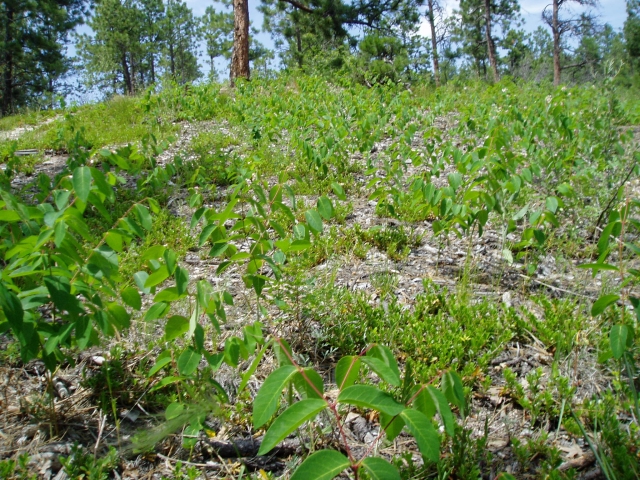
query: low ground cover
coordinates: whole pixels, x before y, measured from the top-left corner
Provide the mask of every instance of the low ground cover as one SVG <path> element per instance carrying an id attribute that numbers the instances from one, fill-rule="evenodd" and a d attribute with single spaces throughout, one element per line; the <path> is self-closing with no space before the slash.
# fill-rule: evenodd
<path id="1" fill-rule="evenodd" d="M 7 477 L 53 476 L 61 470 L 71 477 L 110 478 L 313 477 L 343 475 L 359 478 L 595 478 L 636 478 L 640 471 L 638 419 L 639 208 L 637 103 L 611 84 L 561 89 L 515 82 L 451 84 L 437 90 L 399 86 L 335 86 L 315 78 L 282 76 L 276 80 L 244 82 L 231 92 L 213 84 L 172 90 L 59 112 L 51 123 L 0 141 L 3 163 L 0 209 L 2 270 L 0 340 L 4 386 L 0 472 Z M 41 152 L 30 164 L 15 152 L 32 148 Z"/>

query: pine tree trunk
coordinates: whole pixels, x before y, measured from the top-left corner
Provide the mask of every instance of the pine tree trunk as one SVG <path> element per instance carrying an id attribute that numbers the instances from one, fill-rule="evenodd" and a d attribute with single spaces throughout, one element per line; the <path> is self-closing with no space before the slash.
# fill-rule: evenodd
<path id="1" fill-rule="evenodd" d="M 499 75 L 497 66 L 497 62 L 495 50 L 495 45 L 491 33 L 491 11 L 490 0 L 484 0 L 485 8 L 485 25 L 486 39 L 489 59 L 490 63 L 493 73 L 494 81 L 497 82 L 499 81 Z"/>
<path id="2" fill-rule="evenodd" d="M 440 77 L 439 64 L 439 60 L 437 46 L 437 42 L 435 24 L 434 15 L 433 0 L 428 0 L 428 13 L 429 21 L 431 32 L 432 54 L 433 65 L 434 71 L 434 75 L 436 87 L 439 87 L 441 83 Z"/>
<path id="3" fill-rule="evenodd" d="M 231 84 L 234 85 L 236 79 L 241 78 L 250 79 L 249 60 L 249 19 L 248 0 L 233 0 L 234 16 L 234 41 L 230 75 Z"/>
<path id="4" fill-rule="evenodd" d="M 301 34 L 299 26 L 296 26 L 296 31 L 297 53 L 297 59 L 299 68 L 302 69 L 303 65 L 303 61 L 302 44 Z"/>
<path id="5" fill-rule="evenodd" d="M 559 4 L 559 0 L 553 0 L 553 13 L 552 22 L 553 44 L 553 57 L 554 79 L 554 86 L 558 86 L 561 80 L 560 57 L 560 36 L 558 16 Z"/>
<path id="6" fill-rule="evenodd" d="M 123 74 L 125 85 L 125 94 L 129 94 L 129 95 L 133 94 L 133 87 L 130 74 L 129 67 L 127 63 L 126 53 L 123 51 L 121 59 Z"/>
<path id="7" fill-rule="evenodd" d="M 9 3 L 7 4 L 4 42 L 5 40 L 4 66 L 1 112 L 3 116 L 10 114 L 12 111 L 13 87 L 13 59 L 12 46 L 13 38 L 11 33 L 12 25 L 14 18 L 14 12 Z"/>
<path id="8" fill-rule="evenodd" d="M 175 73 L 176 68 L 175 67 L 175 55 L 173 43 L 170 43 L 169 45 L 170 63 L 170 67 L 171 75 L 175 81 L 176 76 Z"/>

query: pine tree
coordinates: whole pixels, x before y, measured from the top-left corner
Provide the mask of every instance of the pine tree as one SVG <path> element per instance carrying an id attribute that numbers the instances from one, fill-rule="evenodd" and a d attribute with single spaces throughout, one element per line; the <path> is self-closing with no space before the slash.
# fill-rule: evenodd
<path id="1" fill-rule="evenodd" d="M 640 0 L 627 0 L 627 12 L 628 16 L 624 26 L 624 35 L 626 48 L 629 58 L 629 63 L 631 67 L 631 73 L 633 74 L 635 69 L 640 65 Z"/>
<path id="2" fill-rule="evenodd" d="M 64 55 L 64 49 L 68 39 L 68 33 L 82 22 L 85 12 L 85 0 L 4 0 L 0 5 L 0 112 L 4 115 L 14 112 L 16 108 L 37 104 L 42 101 L 49 101 L 56 91 L 57 83 L 69 69 L 70 64 Z"/>
<path id="3" fill-rule="evenodd" d="M 201 19 L 201 33 L 204 37 L 206 44 L 206 50 L 210 63 L 210 75 L 215 78 L 215 59 L 219 57 L 230 59 L 233 47 L 234 17 L 232 12 L 222 11 L 217 11 L 211 6 L 206 8 L 204 16 Z M 228 6 L 226 2 L 223 6 Z"/>
<path id="4" fill-rule="evenodd" d="M 199 30 L 199 22 L 194 16 L 192 10 L 183 2 L 179 0 L 167 0 L 165 16 L 161 29 L 161 35 L 164 45 L 164 62 L 168 73 L 174 81 L 183 84 L 195 80 L 201 76 L 197 61 L 197 37 Z"/>
<path id="5" fill-rule="evenodd" d="M 456 13 L 457 20 L 453 28 L 453 40 L 461 45 L 461 52 L 470 59 L 478 75 L 487 77 L 487 66 L 491 68 L 494 80 L 498 80 L 499 76 L 498 65 L 499 61 L 497 47 L 502 46 L 505 39 L 509 37 L 509 32 L 520 24 L 522 20 L 519 14 L 519 5 L 517 0 L 460 0 L 459 9 Z"/>
<path id="6" fill-rule="evenodd" d="M 553 40 L 554 85 L 558 86 L 561 81 L 562 62 L 561 57 L 563 53 L 563 42 L 567 36 L 580 34 L 580 26 L 587 18 L 591 20 L 594 18 L 591 13 L 579 15 L 570 15 L 566 17 L 561 16 L 561 11 L 566 4 L 572 2 L 583 7 L 595 7 L 598 0 L 552 0 L 551 10 L 546 6 L 542 14 L 542 18 L 551 29 Z"/>

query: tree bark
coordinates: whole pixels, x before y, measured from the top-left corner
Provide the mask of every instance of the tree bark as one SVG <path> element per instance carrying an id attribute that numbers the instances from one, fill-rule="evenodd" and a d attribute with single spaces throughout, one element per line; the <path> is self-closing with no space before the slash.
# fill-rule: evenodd
<path id="1" fill-rule="evenodd" d="M 432 57 L 436 87 L 439 87 L 441 84 L 439 66 L 439 60 L 437 46 L 437 42 L 435 25 L 434 14 L 434 6 L 433 4 L 434 0 L 428 0 L 428 14 L 431 33 L 432 53 Z"/>
<path id="2" fill-rule="evenodd" d="M 296 34 L 297 50 L 297 59 L 299 68 L 302 69 L 303 65 L 303 60 L 302 43 L 301 34 L 299 26 L 296 26 L 296 31 L 295 29 Z"/>
<path id="3" fill-rule="evenodd" d="M 175 57 L 174 46 L 172 42 L 170 42 L 169 45 L 170 65 L 171 76 L 172 76 L 175 81 L 176 76 L 175 71 L 176 71 L 175 64 Z"/>
<path id="4" fill-rule="evenodd" d="M 237 78 L 250 79 L 249 60 L 249 19 L 248 0 L 233 0 L 234 18 L 234 44 L 231 64 L 230 79 L 233 87 Z"/>
<path id="5" fill-rule="evenodd" d="M 5 36 L 4 68 L 1 111 L 2 116 L 9 115 L 12 111 L 13 87 L 13 46 L 11 45 L 13 42 L 13 37 L 11 33 L 13 26 L 12 24 L 14 20 L 14 11 L 10 3 L 8 3 L 6 13 Z"/>
<path id="6" fill-rule="evenodd" d="M 560 35 L 558 15 L 559 7 L 559 0 L 553 0 L 552 28 L 553 40 L 553 57 L 554 79 L 554 86 L 558 86 L 561 80 L 560 57 Z"/>
<path id="7" fill-rule="evenodd" d="M 121 59 L 123 74 L 125 85 L 125 94 L 129 94 L 129 95 L 133 94 L 133 86 L 130 74 L 129 67 L 127 63 L 126 53 L 123 51 Z"/>
<path id="8" fill-rule="evenodd" d="M 491 33 L 491 9 L 490 0 L 484 0 L 485 10 L 485 29 L 487 46 L 489 59 L 490 63 L 493 73 L 494 81 L 498 82 L 500 78 L 499 77 L 496 55 L 495 50 L 495 45 Z"/>

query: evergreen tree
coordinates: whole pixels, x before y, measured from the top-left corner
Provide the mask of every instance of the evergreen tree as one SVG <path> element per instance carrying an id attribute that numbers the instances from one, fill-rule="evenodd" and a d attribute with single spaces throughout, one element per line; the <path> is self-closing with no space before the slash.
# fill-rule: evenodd
<path id="1" fill-rule="evenodd" d="M 0 5 L 0 111 L 3 116 L 14 112 L 16 108 L 50 101 L 60 80 L 70 67 L 70 62 L 64 57 L 64 49 L 70 31 L 83 21 L 85 0 L 4 0 Z"/>
<path id="2" fill-rule="evenodd" d="M 627 12 L 628 16 L 624 26 L 624 37 L 626 45 L 626 49 L 629 57 L 629 63 L 631 67 L 631 72 L 633 75 L 640 64 L 640 0 L 627 0 Z"/>
<path id="3" fill-rule="evenodd" d="M 164 61 L 167 72 L 173 80 L 181 84 L 195 80 L 201 76 L 197 61 L 197 36 L 199 29 L 198 21 L 194 16 L 192 10 L 183 2 L 179 0 L 167 0 L 164 20 L 161 29 L 161 36 L 164 46 Z"/>
<path id="4" fill-rule="evenodd" d="M 114 93 L 120 90 L 126 94 L 132 94 L 144 85 L 144 75 L 140 75 L 140 83 L 136 77 L 143 72 L 144 65 L 143 60 L 145 53 L 143 42 L 144 35 L 143 27 L 146 23 L 144 19 L 144 13 L 133 0 L 97 0 L 93 14 L 87 24 L 93 29 L 93 36 L 86 34 L 79 36 L 77 46 L 86 83 L 91 87 L 95 87 L 104 92 L 110 91 Z"/>
<path id="5" fill-rule="evenodd" d="M 563 43 L 569 35 L 579 35 L 581 28 L 587 18 L 590 22 L 594 18 L 592 14 L 561 16 L 561 9 L 568 3 L 573 2 L 583 7 L 595 7 L 598 0 L 552 0 L 551 11 L 547 5 L 542 14 L 542 18 L 551 29 L 553 40 L 554 85 L 559 85 L 561 81 L 561 72 L 563 68 L 571 68 L 562 66 L 562 57 L 565 47 Z"/>
<path id="6" fill-rule="evenodd" d="M 486 77 L 488 65 L 491 69 L 494 80 L 499 79 L 497 47 L 504 47 L 508 48 L 515 34 L 508 33 L 522 23 L 517 0 L 461 0 L 454 20 L 453 31 L 453 41 L 461 45 L 461 53 L 468 58 L 479 76 Z"/>
<path id="7" fill-rule="evenodd" d="M 233 46 L 234 17 L 232 12 L 222 11 L 217 11 L 211 6 L 207 7 L 204 15 L 201 19 L 201 33 L 206 43 L 206 50 L 210 63 L 210 76 L 215 79 L 215 59 L 221 57 L 230 60 Z M 225 8 L 229 3 L 224 3 Z"/>

